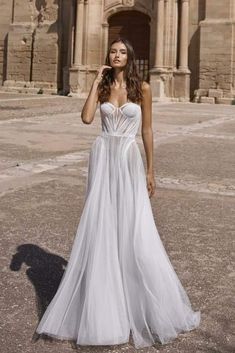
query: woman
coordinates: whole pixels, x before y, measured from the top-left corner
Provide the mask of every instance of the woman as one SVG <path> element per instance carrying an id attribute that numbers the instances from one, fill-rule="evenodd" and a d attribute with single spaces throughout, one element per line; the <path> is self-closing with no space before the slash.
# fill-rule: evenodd
<path id="1" fill-rule="evenodd" d="M 84 206 L 68 264 L 57 292 L 37 327 L 37 332 L 60 338 L 74 340 L 79 345 L 110 345 L 127 343 L 131 332 L 136 348 L 150 346 L 156 342 L 167 343 L 177 336 L 180 332 L 191 330 L 199 325 L 200 313 L 192 311 L 189 300 L 166 254 L 155 225 L 149 198 L 155 194 L 155 186 L 153 170 L 153 140 L 151 122 L 151 88 L 147 82 L 141 82 L 137 73 L 133 48 L 126 39 L 119 38 L 110 45 L 105 64 L 101 67 L 93 83 L 81 114 L 84 123 L 89 124 L 93 121 L 98 102 L 100 102 L 102 131 L 93 143 L 90 153 L 86 197 Z M 146 174 L 135 136 L 142 121 L 142 136 L 146 154 L 147 166 Z"/>

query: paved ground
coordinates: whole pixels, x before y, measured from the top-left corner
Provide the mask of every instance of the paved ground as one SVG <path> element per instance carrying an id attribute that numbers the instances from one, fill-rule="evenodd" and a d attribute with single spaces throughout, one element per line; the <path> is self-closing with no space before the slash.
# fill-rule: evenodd
<path id="1" fill-rule="evenodd" d="M 72 353 L 75 349 L 67 342 L 45 340 L 31 341 L 38 319 L 55 292 L 66 264 L 83 206 L 87 169 L 87 161 L 90 145 L 100 129 L 99 108 L 94 123 L 88 126 L 81 123 L 79 112 L 83 103 L 75 98 L 51 96 L 40 96 L 0 94 L 0 173 L 1 267 L 1 353 Z M 193 332 L 182 335 L 169 345 L 163 346 L 158 345 L 138 352 L 185 353 L 226 353 L 235 351 L 235 324 L 234 282 L 235 278 L 234 262 L 235 208 L 235 106 L 172 103 L 168 104 L 154 104 L 155 168 L 157 192 L 152 202 L 153 210 L 159 232 L 173 264 L 191 300 L 193 307 L 202 311 L 202 321 L 200 327 Z M 79 347 L 78 352 L 136 352 L 130 343 L 113 347 Z M 143 150 L 139 134 L 138 140 L 142 154 Z"/>

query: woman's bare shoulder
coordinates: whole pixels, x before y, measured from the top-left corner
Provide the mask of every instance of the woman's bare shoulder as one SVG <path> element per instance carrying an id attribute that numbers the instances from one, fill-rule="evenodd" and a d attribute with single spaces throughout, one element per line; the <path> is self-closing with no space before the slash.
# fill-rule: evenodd
<path id="1" fill-rule="evenodd" d="M 145 81 L 142 81 L 141 87 L 143 92 L 143 93 L 151 91 L 151 87 L 149 83 Z"/>

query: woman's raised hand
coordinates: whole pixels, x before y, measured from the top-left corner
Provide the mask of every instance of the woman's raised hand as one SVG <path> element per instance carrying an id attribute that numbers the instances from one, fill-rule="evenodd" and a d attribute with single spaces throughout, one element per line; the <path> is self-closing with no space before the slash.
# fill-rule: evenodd
<path id="1" fill-rule="evenodd" d="M 98 71 L 97 75 L 95 79 L 95 81 L 99 82 L 98 83 L 102 80 L 103 76 L 103 73 L 105 70 L 112 69 L 112 67 L 107 65 L 102 65 Z"/>

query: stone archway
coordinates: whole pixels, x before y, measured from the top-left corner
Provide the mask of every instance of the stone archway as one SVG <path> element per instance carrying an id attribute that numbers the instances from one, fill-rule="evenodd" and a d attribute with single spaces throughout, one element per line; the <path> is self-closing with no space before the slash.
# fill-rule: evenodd
<path id="1" fill-rule="evenodd" d="M 129 11 L 122 11 L 115 14 L 109 17 L 108 22 L 109 26 L 108 43 L 109 44 L 118 36 L 120 35 L 126 38 L 130 41 L 133 46 L 135 51 L 138 68 L 142 79 L 149 81 L 149 63 L 150 41 L 150 17 L 138 11 L 133 10 Z"/>

